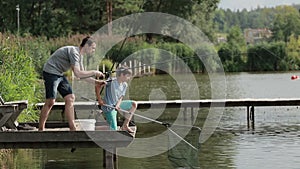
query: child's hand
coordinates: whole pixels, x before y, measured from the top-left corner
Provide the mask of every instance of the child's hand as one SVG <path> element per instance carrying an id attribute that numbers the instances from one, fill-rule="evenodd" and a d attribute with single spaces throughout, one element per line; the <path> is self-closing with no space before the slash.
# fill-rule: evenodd
<path id="1" fill-rule="evenodd" d="M 116 105 L 115 109 L 118 111 L 122 110 L 121 109 L 119 105 Z"/>

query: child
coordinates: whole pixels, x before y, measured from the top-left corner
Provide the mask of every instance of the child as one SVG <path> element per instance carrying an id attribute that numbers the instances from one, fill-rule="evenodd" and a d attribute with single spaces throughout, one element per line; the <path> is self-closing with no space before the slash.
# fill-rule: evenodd
<path id="1" fill-rule="evenodd" d="M 101 89 L 104 85 L 95 87 L 96 96 L 98 100 L 98 103 L 105 114 L 107 122 L 112 130 L 117 130 L 117 111 L 124 110 L 131 112 L 129 113 L 131 114 L 125 113 L 125 120 L 120 130 L 124 130 L 130 132 L 128 133 L 133 133 L 134 131 L 130 128 L 129 127 L 129 123 L 132 116 L 137 107 L 137 103 L 135 101 L 129 100 L 123 100 L 124 97 L 128 86 L 127 82 L 130 78 L 132 73 L 130 69 L 125 66 L 121 66 L 123 67 L 119 67 L 116 71 L 116 78 L 114 78 L 109 82 L 106 83 L 105 94 L 103 101 L 100 94 Z M 106 106 L 104 105 L 108 105 L 114 107 L 116 108 L 114 109 Z"/>

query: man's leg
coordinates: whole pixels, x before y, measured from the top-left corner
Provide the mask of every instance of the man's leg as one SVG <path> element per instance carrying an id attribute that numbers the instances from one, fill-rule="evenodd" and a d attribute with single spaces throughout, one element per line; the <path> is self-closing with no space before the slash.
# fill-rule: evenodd
<path id="1" fill-rule="evenodd" d="M 68 121 L 69 127 L 71 131 L 75 131 L 76 129 L 75 124 L 74 111 L 74 107 L 75 95 L 73 94 L 69 94 L 64 97 L 65 105 L 65 112 L 64 110 L 67 119 Z"/>
<path id="2" fill-rule="evenodd" d="M 51 99 L 46 99 L 44 106 L 42 108 L 39 121 L 39 131 L 43 131 L 45 128 L 45 124 L 51 110 L 55 102 L 55 99 L 53 99 L 49 98 Z"/>

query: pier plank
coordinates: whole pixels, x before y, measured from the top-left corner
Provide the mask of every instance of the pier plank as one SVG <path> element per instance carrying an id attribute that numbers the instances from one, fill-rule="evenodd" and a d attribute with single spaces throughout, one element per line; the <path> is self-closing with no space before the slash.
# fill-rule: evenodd
<path id="1" fill-rule="evenodd" d="M 200 108 L 211 107 L 232 107 L 255 106 L 299 106 L 300 104 L 300 98 L 263 98 L 257 99 L 249 98 L 246 98 L 242 99 L 220 99 L 212 100 L 214 99 L 194 100 L 166 100 L 144 101 L 137 101 L 138 105 L 138 109 L 161 108 L 170 108 L 191 107 L 196 107 Z M 74 106 L 76 110 L 81 110 L 94 109 L 96 105 L 97 107 L 97 102 L 92 102 L 88 101 L 88 102 L 84 101 L 86 102 L 76 102 L 75 101 Z M 53 108 L 54 109 L 63 109 L 64 107 L 64 102 L 56 102 Z M 40 109 L 43 105 L 43 103 L 39 103 L 36 106 Z"/>
<path id="2" fill-rule="evenodd" d="M 88 148 L 111 147 L 125 147 L 129 145 L 133 140 L 133 136 L 128 133 L 129 132 L 123 131 L 42 131 L 44 132 L 36 131 L 16 131 L 12 132 L 0 132 L 0 149 L 23 148 L 74 148 L 72 147 L 81 148 Z"/>

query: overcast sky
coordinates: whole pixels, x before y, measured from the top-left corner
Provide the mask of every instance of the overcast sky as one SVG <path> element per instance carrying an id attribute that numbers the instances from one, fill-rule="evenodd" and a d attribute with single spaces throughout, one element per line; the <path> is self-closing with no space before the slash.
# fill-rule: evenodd
<path id="1" fill-rule="evenodd" d="M 245 8 L 248 10 L 254 9 L 258 7 L 256 6 L 260 6 L 261 8 L 266 7 L 274 7 L 280 5 L 285 5 L 300 4 L 300 0 L 220 0 L 219 7 L 220 8 L 224 9 L 228 9 L 228 8 L 235 11 L 238 9 L 241 10 Z"/>

